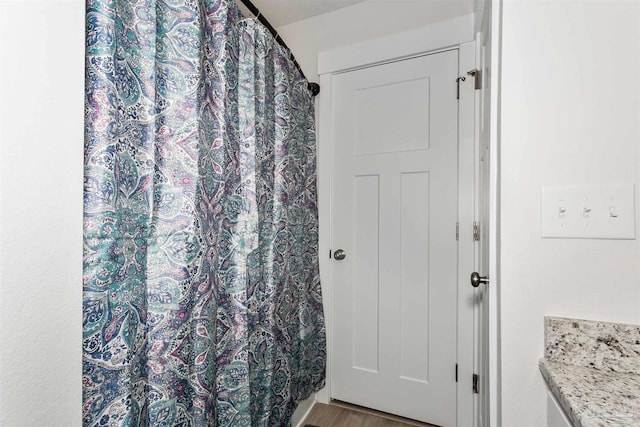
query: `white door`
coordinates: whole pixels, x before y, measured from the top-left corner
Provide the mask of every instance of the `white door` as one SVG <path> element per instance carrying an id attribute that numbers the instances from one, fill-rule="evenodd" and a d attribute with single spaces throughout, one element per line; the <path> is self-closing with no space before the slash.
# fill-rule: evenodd
<path id="1" fill-rule="evenodd" d="M 458 74 L 458 50 L 444 52 L 338 74 L 333 77 L 333 113 L 332 238 L 334 250 L 341 249 L 347 253 L 343 260 L 333 259 L 333 301 L 331 381 L 331 398 L 341 400 L 441 426 L 454 426 L 456 422 L 456 341 L 458 252 L 456 237 L 458 206 L 458 108 L 456 96 L 456 78 Z"/>

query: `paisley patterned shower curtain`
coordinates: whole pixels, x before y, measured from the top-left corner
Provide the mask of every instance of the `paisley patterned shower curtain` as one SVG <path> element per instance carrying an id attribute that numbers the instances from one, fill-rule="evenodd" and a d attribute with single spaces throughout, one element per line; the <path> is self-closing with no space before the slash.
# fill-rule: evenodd
<path id="1" fill-rule="evenodd" d="M 304 80 L 283 49 L 260 23 L 242 17 L 232 0 L 87 0 L 84 258 L 83 417 L 84 426 L 286 426 L 298 402 L 325 385 L 325 331 L 318 269 L 314 123 L 313 102 Z"/>

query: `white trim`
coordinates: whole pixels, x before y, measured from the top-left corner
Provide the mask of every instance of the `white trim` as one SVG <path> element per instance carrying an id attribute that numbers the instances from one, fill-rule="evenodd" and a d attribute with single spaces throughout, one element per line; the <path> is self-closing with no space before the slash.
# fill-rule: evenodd
<path id="1" fill-rule="evenodd" d="M 489 410 L 490 426 L 497 427 L 502 426 L 501 397 L 501 379 L 500 296 L 500 288 L 501 284 L 499 272 L 500 252 L 500 147 L 500 121 L 501 107 L 500 103 L 501 89 L 501 48 L 502 0 L 492 0 L 492 6 L 491 27 L 487 30 L 491 31 L 491 70 L 489 83 L 491 92 L 490 123 L 490 204 L 489 208 L 490 234 L 490 267 L 489 276 L 491 280 L 489 291 L 489 381 L 490 395 Z"/>
<path id="2" fill-rule="evenodd" d="M 331 190 L 332 169 L 331 160 L 332 156 L 330 135 L 334 134 L 331 120 L 332 100 L 332 75 L 326 74 L 320 77 L 321 92 L 318 98 L 319 107 L 317 121 L 318 189 L 319 231 L 319 252 L 320 274 L 322 282 L 324 309 L 326 327 L 327 353 L 326 386 L 317 393 L 317 401 L 326 404 L 330 403 L 331 354 L 332 299 L 333 295 L 330 280 L 332 276 L 332 265 L 329 255 L 332 245 L 331 237 L 332 221 Z"/>
<path id="3" fill-rule="evenodd" d="M 292 425 L 298 427 L 302 427 L 306 419 L 314 407 L 317 401 L 317 394 L 313 393 L 309 398 L 302 402 L 300 402 L 299 406 L 294 413 L 292 417 Z"/>
<path id="4" fill-rule="evenodd" d="M 473 29 L 474 23 L 474 15 L 470 14 L 404 32 L 378 38 L 318 53 L 318 75 L 339 72 L 374 64 L 407 57 L 418 54 L 460 45 L 474 39 Z"/>
<path id="5" fill-rule="evenodd" d="M 481 198 L 482 168 L 480 161 L 482 153 L 480 117 L 481 105 L 481 98 L 479 91 L 475 91 L 474 102 L 474 148 L 475 152 L 474 157 L 475 161 L 474 180 L 474 217 L 478 224 L 479 228 L 481 241 L 483 238 L 482 228 L 484 227 L 480 202 Z M 473 372 L 483 376 L 481 368 L 482 364 L 481 346 L 479 340 L 479 333 L 482 323 L 481 312 L 476 305 L 474 309 L 473 353 L 474 357 L 473 366 Z M 480 407 L 482 401 L 481 396 L 476 395 L 474 398 L 473 419 L 469 426 L 478 427 L 483 427 L 478 423 Z M 482 247 L 482 243 L 476 241 L 475 250 L 475 272 L 482 272 L 482 263 L 481 259 Z M 479 64 L 481 57 L 480 43 L 477 36 L 474 43 L 475 55 L 475 68 L 481 70 L 482 68 Z M 478 289 L 474 293 L 474 300 L 478 301 Z M 479 300 L 476 304 L 482 304 Z M 482 394 L 482 387 L 479 388 Z"/>
<path id="6" fill-rule="evenodd" d="M 476 148 L 475 127 L 475 109 L 476 99 L 474 78 L 465 73 L 475 68 L 476 45 L 473 41 L 459 45 L 459 76 L 464 76 L 466 80 L 460 84 L 460 97 L 458 105 L 458 218 L 460 225 L 460 233 L 458 247 L 458 319 L 457 356 L 459 372 L 457 388 L 457 426 L 473 426 L 475 396 L 472 390 L 472 378 L 476 351 L 474 347 L 474 322 L 477 305 L 474 298 L 475 292 L 469 281 L 470 273 L 477 270 L 477 246 L 473 238 L 473 222 L 478 220 L 476 213 L 476 172 L 479 161 Z M 466 328 L 461 325 L 467 324 Z"/>
<path id="7" fill-rule="evenodd" d="M 333 132 L 332 114 L 333 102 L 332 82 L 333 74 L 355 69 L 450 49 L 458 49 L 469 57 L 460 60 L 459 67 L 473 68 L 475 64 L 475 50 L 473 29 L 474 19 L 472 14 L 405 32 L 376 39 L 320 53 L 318 59 L 318 71 L 322 90 L 318 98 L 318 183 L 319 223 L 320 231 L 319 240 L 320 270 L 323 286 L 323 295 L 327 334 L 327 378 L 326 387 L 317 393 L 317 402 L 328 404 L 331 399 L 331 332 L 333 313 L 333 290 L 331 281 L 332 273 L 329 251 L 332 247 L 331 234 L 332 225 L 331 221 L 332 211 L 331 201 L 332 151 L 331 136 Z M 458 349 L 469 353 L 469 357 L 464 360 L 458 357 L 459 368 L 458 399 L 465 399 L 463 389 L 471 391 L 473 366 L 473 337 L 464 337 L 458 336 Z M 472 78 L 467 78 L 467 84 L 461 88 L 461 94 L 470 92 L 460 104 L 464 116 L 470 118 L 473 127 L 475 100 Z M 464 224 L 461 224 L 461 238 L 472 239 L 472 224 L 474 216 L 474 210 L 472 205 L 464 215 Z M 459 274 L 459 292 L 466 294 L 469 287 L 467 267 L 464 274 Z M 473 425 L 466 420 L 471 420 L 473 413 L 461 413 L 461 404 L 458 408 L 458 426 Z M 460 179 L 471 179 L 472 189 L 475 170 L 467 171 Z M 475 144 L 473 129 L 464 141 Z M 473 242 L 464 248 L 465 253 L 474 253 L 474 246 Z M 473 149 L 470 155 L 475 156 Z M 472 410 L 472 405 L 466 407 Z M 468 341 L 461 344 L 463 339 Z"/>

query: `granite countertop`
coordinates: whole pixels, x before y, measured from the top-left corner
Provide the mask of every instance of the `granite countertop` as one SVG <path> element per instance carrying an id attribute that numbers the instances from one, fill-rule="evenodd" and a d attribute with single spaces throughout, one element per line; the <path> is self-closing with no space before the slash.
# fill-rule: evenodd
<path id="1" fill-rule="evenodd" d="M 640 426 L 640 326 L 547 317 L 545 321 L 545 358 L 540 361 L 540 369 L 549 386 L 575 427 L 626 426 Z"/>

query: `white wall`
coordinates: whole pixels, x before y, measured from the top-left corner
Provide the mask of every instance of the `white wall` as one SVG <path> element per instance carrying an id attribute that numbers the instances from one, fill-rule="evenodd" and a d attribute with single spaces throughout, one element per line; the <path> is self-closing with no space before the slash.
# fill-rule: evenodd
<path id="1" fill-rule="evenodd" d="M 322 51 L 423 26 L 433 23 L 473 13 L 473 0 L 370 0 L 315 17 L 280 27 L 277 30 L 294 54 L 309 81 L 317 81 L 317 54 Z"/>
<path id="2" fill-rule="evenodd" d="M 502 47 L 501 184 L 501 271 L 502 405 L 503 425 L 507 427 L 545 426 L 545 400 L 544 383 L 536 365 L 543 354 L 543 315 L 552 315 L 620 322 L 640 323 L 640 247 L 638 241 L 540 239 L 540 191 L 543 186 L 609 183 L 639 183 L 640 100 L 640 13 L 638 1 L 527 1 L 505 0 L 503 7 Z"/>
<path id="3" fill-rule="evenodd" d="M 24 427 L 28 426 L 69 427 L 81 425 L 82 234 L 84 0 L 52 0 L 34 1 L 17 0 L 0 2 L 0 49 L 2 73 L 0 83 L 0 141 L 1 145 L 0 172 L 0 387 L 0 424 L 4 427 Z"/>

